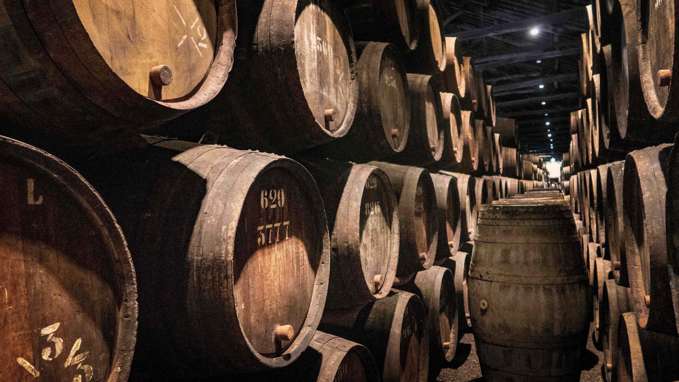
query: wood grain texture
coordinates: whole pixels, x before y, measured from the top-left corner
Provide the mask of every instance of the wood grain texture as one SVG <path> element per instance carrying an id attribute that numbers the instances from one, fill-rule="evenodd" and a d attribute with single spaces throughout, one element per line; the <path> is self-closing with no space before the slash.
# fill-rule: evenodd
<path id="1" fill-rule="evenodd" d="M 436 195 L 436 201 L 439 219 L 439 238 L 437 247 L 436 260 L 440 260 L 445 259 L 453 255 L 459 250 L 462 233 L 462 210 L 460 206 L 461 198 L 458 193 L 457 179 L 452 176 L 440 174 L 431 174 L 432 179 Z"/>
<path id="2" fill-rule="evenodd" d="M 121 230 L 111 212 L 91 186 L 73 169 L 51 155 L 25 144 L 4 137 L 0 137 L 0 220 L 0 260 L 3 266 L 0 272 L 0 324 L 4 333 L 0 343 L 0 379 L 6 381 L 70 381 L 76 379 L 86 381 L 127 381 L 135 348 L 137 323 L 137 288 L 131 256 Z"/>

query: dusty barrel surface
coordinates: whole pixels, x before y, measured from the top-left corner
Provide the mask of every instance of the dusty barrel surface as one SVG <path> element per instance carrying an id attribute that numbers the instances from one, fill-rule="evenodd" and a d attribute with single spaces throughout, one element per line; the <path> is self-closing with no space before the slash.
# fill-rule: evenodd
<path id="1" fill-rule="evenodd" d="M 462 64 L 462 58 L 459 54 L 458 41 L 456 37 L 445 37 L 446 67 L 443 74 L 445 87 L 446 90 L 455 94 L 460 98 L 464 98 L 466 95 L 466 84 Z"/>
<path id="2" fill-rule="evenodd" d="M 462 229 L 461 218 L 460 197 L 458 193 L 457 179 L 453 176 L 437 174 L 431 174 L 435 190 L 439 220 L 439 235 L 438 246 L 436 256 L 436 260 L 445 259 L 456 253 L 460 246 L 461 233 Z"/>
<path id="3" fill-rule="evenodd" d="M 24 4 L 9 2 L 0 5 L 0 20 L 4 27 L 0 34 L 6 45 L 0 58 L 3 64 L 0 73 L 0 110 L 30 132 L 38 131 L 67 144 L 93 143 L 123 127 L 133 130 L 154 126 L 206 104 L 216 96 L 225 84 L 232 66 L 237 29 L 236 0 L 214 1 L 160 1 L 143 5 L 124 0 L 104 3 L 90 3 L 86 1 L 61 1 L 53 6 L 43 2 Z"/>
<path id="4" fill-rule="evenodd" d="M 322 330 L 362 343 L 371 351 L 381 371 L 383 382 L 426 382 L 428 378 L 429 350 L 429 342 L 426 330 L 426 310 L 420 298 L 411 293 L 399 291 L 385 298 L 374 302 L 362 309 L 339 312 L 324 316 Z"/>
<path id="5" fill-rule="evenodd" d="M 625 249 L 623 245 L 624 241 L 623 210 L 623 185 L 624 161 L 619 161 L 611 163 L 606 179 L 607 187 L 606 185 L 607 194 L 604 207 L 605 227 L 607 242 L 606 248 L 607 256 L 611 262 L 611 266 L 614 277 L 623 285 L 627 283 L 626 278 L 626 264 L 623 263 L 624 253 Z"/>
<path id="6" fill-rule="evenodd" d="M 8 381 L 68 381 L 76 379 L 90 380 L 127 381 L 135 347 L 137 323 L 137 288 L 131 256 L 121 230 L 111 212 L 96 192 L 77 172 L 54 156 L 18 141 L 0 137 L 0 220 L 0 261 L 3 265 L 0 275 L 0 321 L 5 334 L 0 341 L 0 379 Z"/>
<path id="7" fill-rule="evenodd" d="M 589 291 L 579 250 L 575 229 L 569 209 L 564 201 L 541 202 L 532 198 L 485 207 L 481 210 L 469 277 L 470 313 L 483 374 L 487 380 L 523 380 L 527 378 L 538 378 L 542 380 L 579 380 L 580 364 L 588 331 L 588 297 Z"/>
<path id="8" fill-rule="evenodd" d="M 417 74 L 407 74 L 408 87 L 411 109 L 411 126 L 409 130 L 408 143 L 403 152 L 398 154 L 394 157 L 397 162 L 418 165 L 423 165 L 435 163 L 441 160 L 444 151 L 445 137 L 441 100 L 437 81 L 432 76 Z"/>
<path id="9" fill-rule="evenodd" d="M 298 163 L 284 157 L 211 145 L 202 146 L 191 143 L 148 137 L 149 148 L 103 162 L 88 172 L 116 213 L 127 236 L 133 253 L 140 287 L 140 333 L 136 360 L 141 367 L 136 371 L 190 378 L 223 373 L 248 372 L 285 366 L 295 361 L 308 345 L 319 323 L 326 301 L 330 269 L 330 242 L 322 199 L 311 175 Z"/>
<path id="10" fill-rule="evenodd" d="M 672 300 L 668 267 L 670 260 L 667 244 L 666 216 L 667 168 L 672 145 L 661 145 L 635 151 L 628 154 L 625 162 L 623 184 L 623 199 L 625 250 L 625 258 L 630 288 L 630 299 L 634 312 L 638 315 L 640 327 L 646 329 L 673 335 L 677 335 L 677 325 Z"/>
<path id="11" fill-rule="evenodd" d="M 613 381 L 612 376 L 617 364 L 618 336 L 621 314 L 629 312 L 628 293 L 628 289 L 622 286 L 616 284 L 616 280 L 607 280 L 605 284 L 600 310 L 602 319 L 601 324 L 601 339 L 604 355 L 602 370 L 602 376 L 604 376 L 606 381 Z"/>
<path id="12" fill-rule="evenodd" d="M 238 42 L 237 62 L 232 79 L 221 96 L 210 106 L 211 128 L 219 133 L 221 141 L 235 147 L 273 150 L 277 152 L 297 152 L 327 143 L 348 133 L 354 121 L 359 97 L 359 82 L 356 70 L 357 61 L 352 32 L 345 15 L 335 2 L 328 0 L 296 0 L 292 1 L 260 0 L 258 1 L 238 1 L 238 20 L 242 27 Z"/>
<path id="13" fill-rule="evenodd" d="M 407 50 L 414 50 L 418 45 L 422 28 L 422 15 L 418 7 L 418 0 L 351 0 L 345 11 L 351 23 L 353 32 L 357 40 L 364 41 L 378 41 L 391 42 Z"/>
<path id="14" fill-rule="evenodd" d="M 356 165 L 326 160 L 310 161 L 306 160 L 301 163 L 310 171 L 319 187 L 328 219 L 332 251 L 330 279 L 326 309 L 336 309 L 364 304 L 388 295 L 394 282 L 399 256 L 399 230 L 398 207 L 395 195 L 388 177 L 382 170 L 370 165 Z"/>
<path id="15" fill-rule="evenodd" d="M 360 89 L 357 113 L 352 128 L 345 136 L 320 147 L 317 153 L 333 158 L 363 162 L 388 157 L 403 151 L 407 145 L 410 126 L 410 101 L 405 69 L 403 65 L 401 56 L 393 45 L 385 43 L 371 42 L 358 45 L 362 50 L 357 68 Z"/>
<path id="16" fill-rule="evenodd" d="M 440 93 L 442 108 L 442 113 L 445 132 L 445 145 L 441 161 L 440 166 L 446 168 L 462 168 L 471 166 L 471 157 L 469 153 L 464 151 L 464 141 L 461 110 L 459 99 L 455 94 L 443 92 Z"/>
<path id="17" fill-rule="evenodd" d="M 397 271 L 397 284 L 406 282 L 413 277 L 417 271 L 431 267 L 435 261 L 440 231 L 435 188 L 428 170 L 415 167 L 397 165 L 380 162 L 369 163 L 379 168 L 387 174 L 393 186 L 398 198 L 400 245 L 400 252 Z"/>

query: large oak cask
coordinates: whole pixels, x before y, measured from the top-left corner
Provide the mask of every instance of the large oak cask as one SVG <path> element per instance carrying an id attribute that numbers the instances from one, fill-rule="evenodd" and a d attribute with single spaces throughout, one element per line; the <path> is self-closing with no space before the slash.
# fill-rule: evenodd
<path id="1" fill-rule="evenodd" d="M 0 18 L 2 47 L 0 57 L 0 114 L 22 127 L 18 134 L 34 138 L 35 134 L 48 136 L 48 143 L 66 145 L 89 144 L 111 139 L 121 129 L 136 130 L 155 126 L 208 103 L 219 93 L 226 81 L 232 66 L 237 29 L 236 0 L 212 1 L 161 1 L 142 3 L 121 0 L 108 2 L 60 1 L 56 3 L 7 1 L 0 4 Z"/>
<path id="2" fill-rule="evenodd" d="M 443 80 L 446 92 L 452 92 L 462 99 L 466 97 L 466 84 L 462 64 L 463 66 L 462 57 L 459 53 L 458 42 L 457 37 L 445 37 L 446 63 L 446 68 L 443 74 Z"/>
<path id="3" fill-rule="evenodd" d="M 439 221 L 439 236 L 436 260 L 446 259 L 455 254 L 458 250 L 461 242 L 462 230 L 462 210 L 460 206 L 461 199 L 458 193 L 457 178 L 449 175 L 441 174 L 430 174 L 434 185 L 436 196 Z"/>
<path id="4" fill-rule="evenodd" d="M 439 17 L 436 8 L 431 4 L 427 4 L 426 9 L 422 13 L 422 34 L 416 50 L 409 55 L 408 65 L 409 71 L 419 73 L 428 74 L 432 74 L 438 77 L 443 73 L 446 68 L 446 59 L 447 61 L 445 38 L 439 21 Z"/>
<path id="5" fill-rule="evenodd" d="M 0 340 L 0 381 L 69 381 L 73 380 L 128 381 L 135 346 L 138 312 L 135 273 L 125 238 L 110 210 L 91 186 L 74 170 L 52 155 L 20 142 L 0 136 L 0 264 L 0 325 L 4 334 Z"/>
<path id="6" fill-rule="evenodd" d="M 397 200 L 389 179 L 383 171 L 371 165 L 351 164 L 326 160 L 306 161 L 302 162 L 315 178 L 322 196 L 328 220 L 332 251 L 330 279 L 326 309 L 338 309 L 361 305 L 388 295 L 394 282 L 399 258 L 399 218 Z"/>
<path id="7" fill-rule="evenodd" d="M 282 367 L 294 362 L 307 347 L 320 321 L 327 297 L 330 272 L 330 243 L 322 198 L 312 176 L 298 162 L 276 155 L 148 137 L 149 147 L 117 156 L 88 170 L 119 218 L 130 243 L 140 284 L 140 332 L 136 362 L 139 379 L 164 376 L 192 378 L 229 373 L 248 372 Z"/>
<path id="8" fill-rule="evenodd" d="M 360 57 L 357 68 L 359 83 L 359 97 L 357 113 L 352 128 L 346 135 L 318 148 L 314 153 L 332 158 L 362 162 L 387 158 L 403 151 L 408 143 L 411 117 L 410 100 L 406 75 L 401 56 L 393 44 L 375 42 L 359 43 Z"/>
<path id="9" fill-rule="evenodd" d="M 462 112 L 458 97 L 452 93 L 440 92 L 445 138 L 444 149 L 439 167 L 451 169 L 471 168 L 471 156 L 469 150 L 465 151 L 464 140 L 464 130 L 462 124 Z"/>
<path id="10" fill-rule="evenodd" d="M 401 50 L 414 50 L 418 45 L 423 24 L 421 20 L 423 16 L 422 12 L 418 8 L 419 0 L 348 0 L 348 4 L 345 10 L 350 21 L 352 29 L 356 39 L 362 41 L 378 41 L 395 43 Z"/>
<path id="11" fill-rule="evenodd" d="M 615 280 L 607 280 L 604 287 L 603 297 L 600 303 L 600 312 L 602 319 L 600 323 L 601 333 L 601 340 L 604 356 L 602 368 L 602 373 L 606 381 L 613 381 L 612 376 L 617 365 L 618 339 L 618 334 L 621 316 L 624 313 L 629 312 L 628 293 L 628 288 L 618 285 Z"/>
<path id="12" fill-rule="evenodd" d="M 356 70 L 356 52 L 350 26 L 338 4 L 330 0 L 300 0 L 290 1 L 268 0 L 238 0 L 238 17 L 241 28 L 233 77 L 223 93 L 209 108 L 210 128 L 218 134 L 221 142 L 240 148 L 257 148 L 280 152 L 296 152 L 323 144 L 346 135 L 352 126 L 358 103 L 359 82 Z"/>
<path id="13" fill-rule="evenodd" d="M 579 380 L 581 356 L 584 352 L 588 328 L 588 288 L 571 213 L 566 203 L 546 194 L 546 199 L 527 198 L 522 200 L 504 201 L 481 209 L 469 278 L 470 311 L 482 371 L 486 380 L 523 380 L 529 378 L 544 380 Z"/>

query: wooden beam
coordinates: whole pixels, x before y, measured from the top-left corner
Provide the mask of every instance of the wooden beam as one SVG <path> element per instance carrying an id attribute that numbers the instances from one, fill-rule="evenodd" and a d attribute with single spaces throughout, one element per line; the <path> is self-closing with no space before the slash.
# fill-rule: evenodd
<path id="1" fill-rule="evenodd" d="M 565 74 L 561 74 L 549 76 L 546 76 L 542 78 L 533 79 L 496 86 L 493 88 L 494 94 L 498 95 L 504 92 L 509 92 L 513 90 L 526 88 L 537 87 L 542 84 L 547 84 L 557 82 L 563 82 L 576 81 L 578 78 L 578 74 L 574 73 L 567 73 Z"/>
<path id="2" fill-rule="evenodd" d="M 534 103 L 536 106 L 540 106 L 541 102 L 545 102 L 549 103 L 554 101 L 558 101 L 568 99 L 574 99 L 579 97 L 579 92 L 571 92 L 567 93 L 557 94 L 552 95 L 540 96 L 501 102 L 496 103 L 497 108 L 506 108 Z"/>
<path id="3" fill-rule="evenodd" d="M 555 107 L 548 107 L 540 109 L 535 109 L 518 111 L 510 112 L 504 112 L 500 110 L 497 111 L 498 116 L 502 117 L 513 118 L 518 118 L 522 117 L 543 115 L 547 112 L 551 116 L 562 113 L 569 113 L 573 111 L 578 109 L 578 107 L 569 107 L 557 106 Z"/>
<path id="4" fill-rule="evenodd" d="M 473 60 L 473 64 L 476 69 L 480 70 L 498 66 L 515 64 L 530 61 L 541 60 L 569 56 L 575 56 L 581 54 L 581 49 L 576 47 L 572 48 L 560 49 L 549 51 L 533 51 L 513 53 L 484 57 Z"/>
<path id="5" fill-rule="evenodd" d="M 569 21 L 578 20 L 587 20 L 587 13 L 585 7 L 580 6 L 564 11 L 544 16 L 527 19 L 516 22 L 508 23 L 450 34 L 450 36 L 458 37 L 461 40 L 470 40 L 512 33 L 526 30 L 536 25 L 553 25 L 558 26 Z M 586 30 L 589 26 L 587 22 L 582 26 L 582 30 Z"/>
<path id="6" fill-rule="evenodd" d="M 517 74 L 494 77 L 484 78 L 487 84 L 495 85 L 500 82 L 511 81 L 521 79 L 541 76 L 543 74 L 540 72 L 524 72 Z"/>

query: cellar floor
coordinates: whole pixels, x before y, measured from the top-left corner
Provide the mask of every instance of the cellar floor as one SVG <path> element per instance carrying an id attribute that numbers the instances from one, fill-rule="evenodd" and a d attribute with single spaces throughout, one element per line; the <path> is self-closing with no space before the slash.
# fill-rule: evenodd
<path id="1" fill-rule="evenodd" d="M 469 356 L 463 364 L 456 368 L 446 368 L 441 371 L 436 382 L 468 382 L 472 381 L 479 382 L 484 381 L 481 377 L 481 372 L 474 341 L 472 334 L 466 334 L 461 341 L 462 352 L 469 352 Z M 586 355 L 586 369 L 582 372 L 580 382 L 598 382 L 602 381 L 600 371 L 603 354 L 595 348 L 591 340 L 591 330 L 587 347 L 588 352 Z"/>

